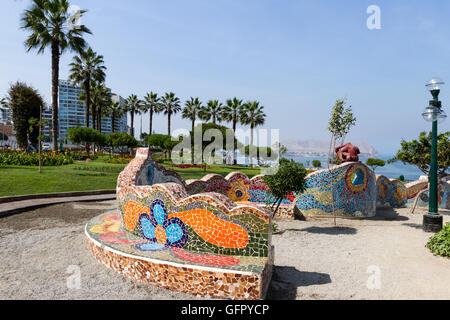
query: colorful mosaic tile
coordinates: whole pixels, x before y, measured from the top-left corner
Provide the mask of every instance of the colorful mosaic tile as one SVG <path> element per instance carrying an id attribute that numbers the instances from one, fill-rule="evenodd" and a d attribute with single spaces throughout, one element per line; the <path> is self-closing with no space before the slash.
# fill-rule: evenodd
<path id="1" fill-rule="evenodd" d="M 407 189 L 403 183 L 397 180 L 391 180 L 384 176 L 377 176 L 377 206 L 387 206 L 395 208 L 404 207 L 406 204 L 408 199 L 407 196 Z"/>
<path id="2" fill-rule="evenodd" d="M 246 199 L 245 195 L 239 193 L 238 189 L 247 188 L 248 177 L 241 174 L 235 174 L 226 179 L 217 175 L 210 175 L 200 182 L 194 181 L 189 183 L 202 191 L 198 194 L 190 195 L 185 188 L 189 185 L 176 174 L 161 167 L 151 159 L 147 149 L 138 149 L 137 155 L 119 176 L 117 186 L 117 198 L 120 211 L 105 214 L 91 220 L 86 228 L 89 247 L 98 260 L 124 275 L 172 289 L 198 294 L 198 288 L 202 289 L 202 294 L 217 297 L 254 299 L 262 297 L 270 279 L 273 260 L 273 248 L 271 244 L 272 221 L 270 212 L 263 208 L 251 205 L 238 205 L 227 196 L 233 184 L 237 199 Z M 146 270 L 146 274 L 153 274 L 155 270 L 161 270 L 174 277 L 170 283 L 162 279 L 141 278 L 141 270 L 136 269 L 132 272 L 127 268 L 119 264 L 131 262 Z M 200 270 L 204 274 L 217 278 L 219 282 L 239 283 L 240 287 L 234 287 L 231 293 L 229 286 L 224 285 L 211 287 L 199 274 Z M 191 286 L 192 282 L 198 283 L 194 290 Z M 180 279 L 191 282 L 180 284 Z"/>
<path id="3" fill-rule="evenodd" d="M 438 190 L 438 208 L 441 209 L 450 210 L 450 183 L 448 182 L 443 182 L 439 185 Z M 420 207 L 428 207 L 429 205 L 429 191 L 426 191 L 420 195 L 417 204 Z"/>

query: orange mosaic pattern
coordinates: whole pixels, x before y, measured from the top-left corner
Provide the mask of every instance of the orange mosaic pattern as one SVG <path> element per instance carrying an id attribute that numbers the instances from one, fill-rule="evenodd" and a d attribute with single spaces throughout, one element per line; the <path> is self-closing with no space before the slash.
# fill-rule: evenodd
<path id="1" fill-rule="evenodd" d="M 150 209 L 141 205 L 138 203 L 134 201 L 128 201 L 124 209 L 123 217 L 125 226 L 126 226 L 127 230 L 132 231 L 136 228 L 138 220 L 141 214 L 144 213 L 150 214 Z"/>
<path id="2" fill-rule="evenodd" d="M 247 231 L 240 226 L 217 218 L 214 214 L 206 210 L 198 209 L 180 213 L 174 213 L 169 215 L 169 219 L 175 217 L 180 219 L 185 223 L 193 228 L 196 233 L 206 241 L 221 247 L 230 248 L 245 248 L 249 241 L 249 237 Z"/>

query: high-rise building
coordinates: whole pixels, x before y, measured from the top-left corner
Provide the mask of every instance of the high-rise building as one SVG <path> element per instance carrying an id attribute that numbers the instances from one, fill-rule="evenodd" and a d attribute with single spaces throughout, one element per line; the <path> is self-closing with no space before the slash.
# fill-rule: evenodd
<path id="1" fill-rule="evenodd" d="M 2 107 L 0 104 L 0 123 L 6 124 L 10 124 L 12 121 L 12 114 L 11 110 L 5 107 Z"/>
<path id="2" fill-rule="evenodd" d="M 58 139 L 66 139 L 68 129 L 74 127 L 86 127 L 86 105 L 79 100 L 79 95 L 84 90 L 79 86 L 74 86 L 71 81 L 59 80 L 59 108 L 58 112 L 59 124 L 59 130 Z M 124 114 L 123 116 L 115 120 L 115 132 L 127 132 L 127 114 Z M 51 122 L 44 128 L 44 135 L 51 137 L 51 130 L 50 130 L 52 115 L 51 107 L 43 111 L 43 119 L 49 120 Z M 103 117 L 101 123 L 101 133 L 108 134 L 112 132 L 111 117 Z M 112 93 L 112 100 L 124 104 L 124 99 L 116 94 Z M 89 126 L 92 127 L 91 118 L 89 116 Z"/>

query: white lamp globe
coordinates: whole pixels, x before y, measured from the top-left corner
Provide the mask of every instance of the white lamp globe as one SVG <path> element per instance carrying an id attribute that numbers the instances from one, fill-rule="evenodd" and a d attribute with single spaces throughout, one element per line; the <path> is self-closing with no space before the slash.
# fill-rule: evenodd
<path id="1" fill-rule="evenodd" d="M 442 82 L 442 79 L 435 77 L 434 76 L 426 85 L 426 86 L 429 91 L 440 90 L 445 84 L 443 80 Z"/>

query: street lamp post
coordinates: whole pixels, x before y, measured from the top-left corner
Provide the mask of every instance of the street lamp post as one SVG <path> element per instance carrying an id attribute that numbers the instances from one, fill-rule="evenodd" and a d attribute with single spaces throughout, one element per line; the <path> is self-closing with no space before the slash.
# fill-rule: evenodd
<path id="1" fill-rule="evenodd" d="M 432 122 L 432 138 L 431 159 L 429 179 L 429 212 L 424 215 L 423 228 L 425 232 L 439 232 L 443 227 L 443 219 L 442 215 L 439 215 L 438 208 L 438 171 L 437 148 L 437 143 L 438 123 L 443 122 L 446 117 L 444 110 L 442 110 L 442 104 L 439 100 L 439 94 L 444 82 L 438 78 L 433 78 L 428 82 L 426 86 L 433 96 L 433 100 L 430 101 L 429 105 L 425 110 L 422 115 L 427 122 Z"/>

